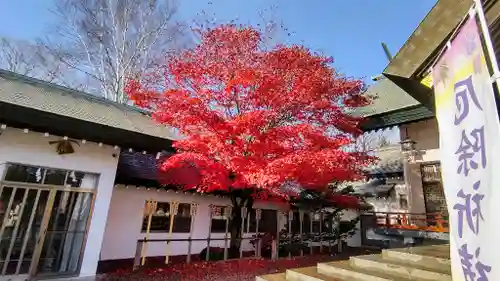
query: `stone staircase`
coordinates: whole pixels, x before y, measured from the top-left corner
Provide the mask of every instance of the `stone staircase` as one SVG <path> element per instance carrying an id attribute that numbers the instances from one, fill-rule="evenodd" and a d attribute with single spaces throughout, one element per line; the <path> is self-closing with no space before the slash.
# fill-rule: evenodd
<path id="1" fill-rule="evenodd" d="M 381 254 L 360 256 L 351 257 L 349 260 L 324 263 L 320 263 L 316 266 L 303 268 L 290 269 L 283 273 L 261 276 L 256 277 L 256 281 L 365 281 L 406 281 L 410 280 L 427 281 L 452 281 L 450 260 L 449 245 L 434 245 L 409 248 L 383 250 Z"/>

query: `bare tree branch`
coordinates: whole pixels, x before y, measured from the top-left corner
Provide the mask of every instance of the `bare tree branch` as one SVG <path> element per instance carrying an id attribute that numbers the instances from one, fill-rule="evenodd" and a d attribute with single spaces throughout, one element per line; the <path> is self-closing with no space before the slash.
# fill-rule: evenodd
<path id="1" fill-rule="evenodd" d="M 8 70 L 16 73 L 51 82 L 65 85 L 61 82 L 66 68 L 42 45 L 27 41 L 17 40 L 10 38 L 2 37 L 0 40 L 0 68 Z"/>
<path id="2" fill-rule="evenodd" d="M 366 152 L 370 152 L 376 149 L 391 145 L 391 141 L 387 138 L 386 133 L 388 132 L 382 131 L 375 131 L 377 132 L 372 132 L 366 133 L 360 136 L 356 139 L 356 141 L 354 149 L 355 151 Z"/>
<path id="3" fill-rule="evenodd" d="M 258 20 L 256 23 L 245 22 L 241 22 L 239 18 L 237 17 L 227 22 L 221 21 L 217 18 L 216 13 L 209 13 L 203 9 L 194 20 L 191 28 L 194 36 L 195 40 L 200 41 L 202 32 L 205 30 L 213 28 L 221 24 L 245 24 L 256 25 L 254 26 L 262 32 L 262 42 L 261 47 L 265 49 L 268 48 L 273 48 L 279 43 L 285 43 L 288 37 L 292 36 L 292 32 L 285 26 L 283 21 L 279 18 L 278 13 L 280 7 L 274 1 L 270 1 L 267 7 L 257 12 Z"/>
<path id="4" fill-rule="evenodd" d="M 147 72 L 154 64 L 166 60 L 172 52 L 176 52 L 183 47 L 177 44 L 187 38 L 188 32 L 186 27 L 175 19 L 177 4 L 175 0 L 61 0 L 56 2 L 54 12 L 58 20 L 47 37 L 41 40 L 52 55 L 65 65 L 79 73 L 79 77 L 87 79 L 90 92 L 100 93 L 110 100 L 121 103 L 127 103 L 128 99 L 124 92 L 126 79 L 140 73 Z"/>

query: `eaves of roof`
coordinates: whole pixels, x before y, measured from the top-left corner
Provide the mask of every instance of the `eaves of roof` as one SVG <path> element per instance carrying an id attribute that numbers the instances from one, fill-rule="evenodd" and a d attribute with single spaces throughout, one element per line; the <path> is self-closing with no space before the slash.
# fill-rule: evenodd
<path id="1" fill-rule="evenodd" d="M 0 103 L 10 104 L 79 120 L 131 132 L 153 137 L 174 140 L 178 138 L 175 134 L 172 129 L 158 123 L 154 121 L 148 113 L 144 111 L 131 106 L 115 103 L 109 100 L 64 87 L 4 70 L 0 70 Z"/>

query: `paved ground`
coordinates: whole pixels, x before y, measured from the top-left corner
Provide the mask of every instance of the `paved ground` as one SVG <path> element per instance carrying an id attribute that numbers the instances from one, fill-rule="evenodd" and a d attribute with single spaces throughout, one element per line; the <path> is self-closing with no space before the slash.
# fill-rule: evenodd
<path id="1" fill-rule="evenodd" d="M 106 281 L 217 281 L 251 281 L 255 280 L 255 276 L 268 274 L 282 272 L 289 268 L 312 266 L 319 262 L 339 260 L 347 259 L 351 256 L 373 253 L 377 251 L 357 248 L 350 248 L 342 253 L 334 256 L 324 255 L 320 255 L 300 257 L 289 259 L 285 258 L 274 261 L 263 259 L 246 259 L 221 262 L 204 262 L 189 264 L 181 264 L 169 267 L 156 269 L 146 269 L 135 272 L 125 271 L 118 272 L 100 277 L 99 280 Z"/>

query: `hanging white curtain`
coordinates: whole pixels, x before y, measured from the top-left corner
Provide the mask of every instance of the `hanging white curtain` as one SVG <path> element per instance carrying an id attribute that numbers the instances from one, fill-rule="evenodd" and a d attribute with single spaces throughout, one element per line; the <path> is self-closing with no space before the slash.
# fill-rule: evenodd
<path id="1" fill-rule="evenodd" d="M 67 234 L 64 243 L 63 254 L 59 271 L 62 272 L 75 272 L 78 267 L 80 255 L 82 249 L 86 226 L 90 211 L 91 197 L 91 193 L 79 193 L 73 208 L 69 225 L 67 230 Z"/>

